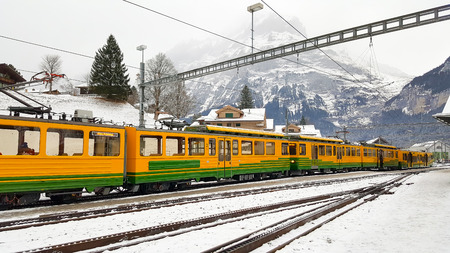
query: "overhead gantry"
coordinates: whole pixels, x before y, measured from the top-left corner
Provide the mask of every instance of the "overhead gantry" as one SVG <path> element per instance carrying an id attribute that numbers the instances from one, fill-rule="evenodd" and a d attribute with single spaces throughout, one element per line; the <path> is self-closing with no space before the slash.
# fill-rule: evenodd
<path id="1" fill-rule="evenodd" d="M 140 127 L 144 127 L 143 96 L 145 87 L 166 84 L 181 80 L 188 80 L 250 65 L 312 50 L 338 44 L 379 35 L 443 21 L 450 19 L 450 4 L 438 7 L 383 20 L 339 31 L 307 39 L 270 49 L 264 50 L 240 57 L 206 66 L 187 71 L 171 76 L 142 83 L 139 85 L 141 94 L 139 122 Z"/>

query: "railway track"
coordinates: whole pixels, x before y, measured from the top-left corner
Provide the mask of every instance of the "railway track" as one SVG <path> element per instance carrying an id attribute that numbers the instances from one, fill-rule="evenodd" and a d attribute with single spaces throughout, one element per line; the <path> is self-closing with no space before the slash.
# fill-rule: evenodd
<path id="1" fill-rule="evenodd" d="M 96 218 L 127 213 L 143 211 L 151 209 L 168 207 L 176 205 L 190 204 L 204 201 L 238 197 L 279 191 L 299 189 L 304 188 L 350 182 L 359 180 L 370 179 L 376 177 L 387 176 L 384 174 L 378 174 L 374 175 L 339 179 L 315 181 L 286 185 L 282 185 L 255 189 L 250 189 L 228 192 L 222 192 L 191 197 L 185 197 L 160 201 L 136 204 L 121 205 L 116 207 L 98 209 L 96 210 L 67 212 L 52 215 L 48 215 L 41 217 L 13 220 L 0 222 L 0 232 L 15 230 L 60 223 L 72 221 L 76 221 Z"/>
<path id="2" fill-rule="evenodd" d="M 354 208 L 387 192 L 393 187 L 398 186 L 400 182 L 406 179 L 410 174 L 406 175 L 401 175 L 392 180 L 372 186 L 336 193 L 322 195 L 282 202 L 268 205 L 249 208 L 207 216 L 199 218 L 156 226 L 147 227 L 142 229 L 93 238 L 31 250 L 30 252 L 70 252 L 95 249 L 95 251 L 111 250 L 154 240 L 169 236 L 175 236 L 201 229 L 218 226 L 231 222 L 236 222 L 256 216 L 261 215 L 267 215 L 268 213 L 285 211 L 286 209 L 297 208 L 308 206 L 313 206 L 310 210 L 298 213 L 288 218 L 261 229 L 227 242 L 222 243 L 204 252 L 246 252 L 259 247 L 265 243 L 305 224 L 310 221 L 318 219 L 334 211 L 338 210 L 347 209 L 308 230 L 308 233 Z"/>

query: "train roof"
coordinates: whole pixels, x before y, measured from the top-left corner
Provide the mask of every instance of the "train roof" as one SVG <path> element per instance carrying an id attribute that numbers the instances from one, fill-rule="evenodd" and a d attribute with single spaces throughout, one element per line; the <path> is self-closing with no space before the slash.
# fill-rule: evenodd
<path id="1" fill-rule="evenodd" d="M 277 133 L 265 131 L 256 130 L 240 128 L 236 128 L 220 126 L 205 125 L 201 125 L 199 126 L 190 126 L 185 128 L 184 130 L 190 132 L 199 132 L 220 133 L 250 136 L 265 136 L 275 138 L 285 138 L 284 134 Z"/>
<path id="2" fill-rule="evenodd" d="M 199 132 L 220 133 L 237 135 L 252 136 L 256 136 L 263 137 L 263 136 L 275 138 L 283 138 L 293 140 L 306 140 L 310 141 L 331 142 L 339 143 L 344 142 L 339 139 L 327 138 L 306 136 L 302 135 L 287 135 L 282 133 L 278 133 L 258 130 L 240 128 L 226 127 L 222 126 L 204 125 L 199 126 L 190 126 L 185 128 L 184 131 L 195 132 Z"/>
<path id="3" fill-rule="evenodd" d="M 69 125 L 74 125 L 93 126 L 97 127 L 114 128 L 124 128 L 124 126 L 108 124 L 104 124 L 88 122 L 80 122 L 68 120 L 52 119 L 44 119 L 27 117 L 15 116 L 0 115 L 0 120 L 9 120 L 24 121 L 40 123 L 62 124 Z"/>

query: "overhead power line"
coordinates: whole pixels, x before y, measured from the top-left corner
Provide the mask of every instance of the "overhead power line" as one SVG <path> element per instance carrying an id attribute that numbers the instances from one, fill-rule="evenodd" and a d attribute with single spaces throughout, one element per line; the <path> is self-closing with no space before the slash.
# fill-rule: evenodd
<path id="1" fill-rule="evenodd" d="M 54 47 L 48 46 L 41 44 L 24 40 L 13 38 L 8 36 L 0 35 L 0 38 L 8 39 L 13 41 L 20 42 L 22 43 L 40 47 L 49 49 L 57 51 L 74 55 L 84 57 L 84 58 L 95 59 L 93 56 L 83 54 L 67 50 Z M 125 65 L 130 68 L 139 69 L 139 67 L 132 66 L 130 65 Z"/>

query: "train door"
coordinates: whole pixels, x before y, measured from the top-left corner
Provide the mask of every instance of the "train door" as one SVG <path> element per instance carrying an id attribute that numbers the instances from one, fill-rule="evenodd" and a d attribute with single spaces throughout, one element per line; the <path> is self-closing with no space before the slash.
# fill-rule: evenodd
<path id="1" fill-rule="evenodd" d="M 342 149 L 344 149 L 340 146 L 337 146 L 337 151 L 336 155 L 337 161 L 338 169 L 342 169 L 342 151 L 343 153 Z"/>
<path id="2" fill-rule="evenodd" d="M 219 139 L 219 143 L 218 148 L 219 148 L 218 165 L 219 170 L 218 171 L 218 177 L 220 178 L 230 177 L 232 176 L 231 157 L 231 139 L 227 139 L 223 138 L 225 139 Z M 223 170 L 220 169 L 223 168 Z"/>
<path id="3" fill-rule="evenodd" d="M 379 169 L 381 169 L 385 166 L 384 165 L 383 150 L 382 149 L 378 149 L 377 156 L 377 165 Z"/>
<path id="4" fill-rule="evenodd" d="M 318 146 L 314 144 L 311 147 L 311 160 L 312 158 L 311 165 L 311 169 L 317 169 L 319 168 L 318 164 L 319 166 L 318 155 Z"/>
<path id="5" fill-rule="evenodd" d="M 413 166 L 413 156 L 411 152 L 409 152 L 407 156 L 407 166 L 408 168 L 412 168 Z"/>

